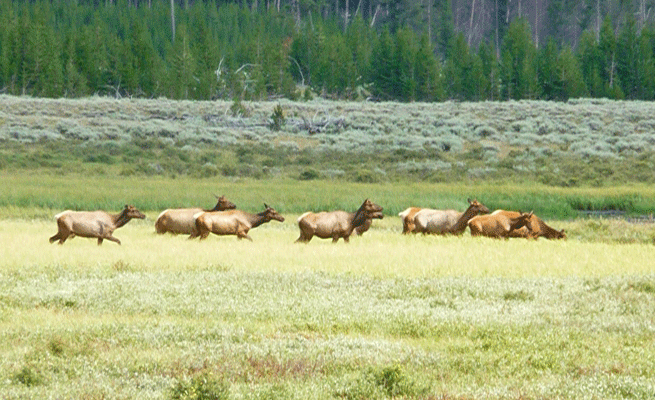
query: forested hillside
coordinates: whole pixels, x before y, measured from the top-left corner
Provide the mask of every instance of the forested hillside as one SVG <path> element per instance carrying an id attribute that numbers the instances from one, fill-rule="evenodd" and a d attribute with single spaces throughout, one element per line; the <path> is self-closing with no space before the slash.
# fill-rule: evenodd
<path id="1" fill-rule="evenodd" d="M 651 3 L 646 0 L 586 0 L 575 2 L 560 0 L 340 0 L 329 1 L 267 0 L 222 1 L 218 0 L 38 0 L 29 2 L 0 0 L 0 93 L 52 97 L 80 97 L 94 94 L 151 98 L 192 99 L 259 100 L 283 96 L 294 99 L 320 96 L 328 98 L 412 101 L 537 99 L 556 100 L 583 97 L 652 100 L 655 96 L 655 33 Z"/>

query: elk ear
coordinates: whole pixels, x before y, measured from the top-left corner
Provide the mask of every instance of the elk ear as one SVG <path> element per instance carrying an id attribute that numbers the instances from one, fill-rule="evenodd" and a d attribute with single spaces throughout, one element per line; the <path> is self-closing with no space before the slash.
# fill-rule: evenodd
<path id="1" fill-rule="evenodd" d="M 264 203 L 264 207 L 267 209 L 270 208 L 266 203 Z"/>
<path id="2" fill-rule="evenodd" d="M 467 200 L 469 204 L 472 204 L 473 202 L 469 197 Z"/>

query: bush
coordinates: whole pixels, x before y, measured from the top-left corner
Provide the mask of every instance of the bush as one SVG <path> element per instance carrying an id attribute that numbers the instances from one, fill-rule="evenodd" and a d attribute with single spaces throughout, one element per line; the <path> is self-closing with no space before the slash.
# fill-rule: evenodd
<path id="1" fill-rule="evenodd" d="M 335 397 L 339 397 L 349 399 L 358 399 L 381 398 L 387 397 L 392 398 L 406 398 L 419 396 L 427 391 L 419 387 L 414 380 L 408 377 L 400 365 L 392 365 L 383 367 L 371 368 L 365 371 L 342 387 L 338 389 L 334 392 Z"/>
<path id="2" fill-rule="evenodd" d="M 354 181 L 362 183 L 377 183 L 381 182 L 386 174 L 382 171 L 378 169 L 372 171 L 368 169 L 363 169 L 356 172 L 354 176 Z"/>
<path id="3" fill-rule="evenodd" d="M 320 178 L 320 174 L 319 172 L 315 170 L 310 168 L 305 170 L 300 173 L 299 180 L 314 180 Z"/>
<path id="4" fill-rule="evenodd" d="M 208 374 L 203 374 L 195 377 L 190 380 L 178 380 L 171 392 L 170 400 L 214 400 L 229 399 L 229 387 L 227 383 L 218 381 Z"/>
<path id="5" fill-rule="evenodd" d="M 42 375 L 37 371 L 35 371 L 32 367 L 28 366 L 24 366 L 21 370 L 13 375 L 13 380 L 18 383 L 22 384 L 29 387 L 40 385 L 43 383 L 44 379 Z"/>
<path id="6" fill-rule="evenodd" d="M 273 131 L 279 131 L 284 125 L 286 121 L 285 120 L 284 112 L 281 106 L 279 104 L 274 108 L 273 113 L 271 116 L 271 122 L 269 125 L 269 129 Z"/>

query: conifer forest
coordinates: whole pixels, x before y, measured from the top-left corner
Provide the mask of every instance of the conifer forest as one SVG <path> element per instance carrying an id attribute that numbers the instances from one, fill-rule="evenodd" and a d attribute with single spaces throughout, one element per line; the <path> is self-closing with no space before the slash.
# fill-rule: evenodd
<path id="1" fill-rule="evenodd" d="M 652 0 L 221 0 L 45 0 L 23 1 L 0 0 L 0 93 L 41 97 L 66 97 L 101 96 L 212 100 L 263 100 L 275 98 L 305 99 L 317 96 L 334 99 L 363 99 L 403 101 L 476 101 L 522 99 L 561 100 L 579 97 L 651 100 L 655 97 L 655 19 Z"/>

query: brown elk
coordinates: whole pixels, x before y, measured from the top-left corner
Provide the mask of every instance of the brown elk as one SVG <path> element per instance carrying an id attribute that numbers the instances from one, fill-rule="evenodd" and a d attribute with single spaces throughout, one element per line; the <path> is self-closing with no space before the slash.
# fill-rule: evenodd
<path id="1" fill-rule="evenodd" d="M 533 215 L 526 226 L 513 230 L 508 234 L 511 237 L 534 239 L 538 239 L 539 237 L 543 237 L 547 239 L 566 239 L 566 234 L 564 230 L 557 230 L 547 225 L 545 222 L 535 215 Z M 519 214 L 517 213 L 507 212 L 507 215 Z"/>
<path id="2" fill-rule="evenodd" d="M 400 216 L 403 223 L 403 234 L 416 233 L 415 228 L 414 218 L 417 213 L 423 209 L 418 207 L 410 207 L 398 214 Z"/>
<path id="3" fill-rule="evenodd" d="M 240 239 L 244 238 L 252 241 L 252 239 L 248 234 L 249 230 L 257 227 L 272 220 L 276 220 L 282 222 L 286 219 L 276 211 L 264 203 L 265 210 L 257 214 L 252 214 L 239 210 L 218 211 L 210 212 L 203 212 L 195 214 L 195 229 L 188 238 L 192 239 L 199 236 L 201 241 L 205 239 L 212 233 L 220 236 L 225 235 L 235 235 Z"/>
<path id="4" fill-rule="evenodd" d="M 360 236 L 370 229 L 372 222 L 373 219 L 383 219 L 383 213 L 381 212 L 376 212 L 369 215 L 364 222 L 364 223 L 356 227 L 354 231 L 356 235 Z"/>
<path id="5" fill-rule="evenodd" d="M 339 238 L 343 238 L 345 242 L 349 242 L 349 238 L 358 227 L 363 227 L 370 226 L 372 219 L 383 219 L 382 207 L 366 199 L 355 213 L 338 210 L 339 211 L 312 213 L 314 212 L 306 212 L 298 218 L 298 223 L 300 230 L 300 235 L 296 242 L 307 243 L 315 236 L 325 239 L 332 238 L 333 243 L 337 242 Z"/>
<path id="6" fill-rule="evenodd" d="M 194 215 L 203 212 L 221 211 L 235 209 L 236 205 L 229 201 L 224 195 L 217 198 L 217 204 L 210 210 L 205 210 L 197 208 L 168 209 L 159 214 L 155 224 L 156 233 L 161 234 L 167 233 L 178 234 L 191 234 L 195 229 L 195 222 Z"/>
<path id="7" fill-rule="evenodd" d="M 534 213 L 517 213 L 500 210 L 496 210 L 492 214 L 475 216 L 467 222 L 472 236 L 485 236 L 495 238 L 509 238 L 511 232 L 516 229 L 526 226 L 530 231 L 529 222 Z"/>
<path id="8" fill-rule="evenodd" d="M 95 211 L 91 212 L 79 211 L 72 211 L 68 210 L 60 213 L 55 216 L 58 227 L 58 232 L 48 240 L 52 243 L 58 240 L 60 245 L 64 243 L 67 238 L 77 236 L 89 238 L 97 238 L 97 244 L 101 245 L 104 239 L 106 239 L 121 244 L 120 240 L 113 236 L 113 232 L 127 223 L 133 218 L 144 219 L 145 215 L 131 205 L 125 205 L 124 209 L 118 214 L 111 214 L 104 211 Z"/>
<path id="9" fill-rule="evenodd" d="M 480 214 L 486 214 L 490 212 L 488 208 L 476 200 L 468 199 L 469 207 L 463 212 L 459 212 L 455 210 L 443 210 L 423 209 L 417 212 L 414 217 L 414 231 L 426 234 L 449 234 L 460 235 L 465 231 L 468 221 Z"/>

